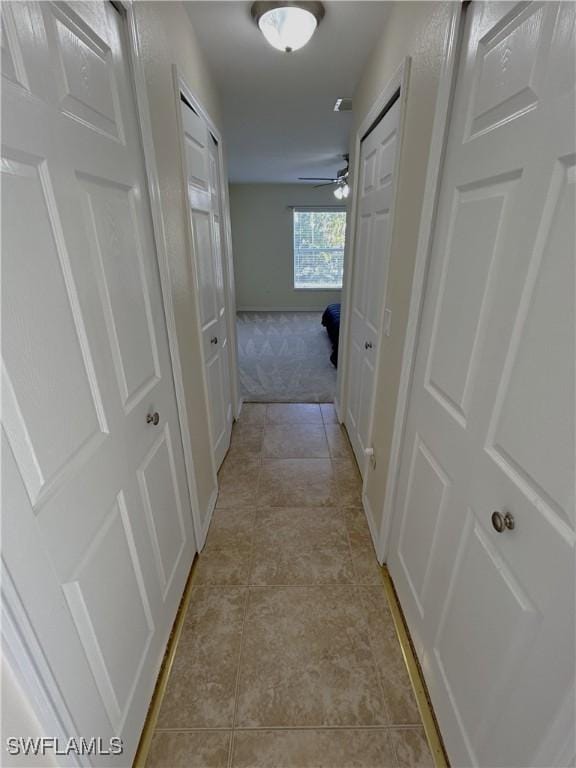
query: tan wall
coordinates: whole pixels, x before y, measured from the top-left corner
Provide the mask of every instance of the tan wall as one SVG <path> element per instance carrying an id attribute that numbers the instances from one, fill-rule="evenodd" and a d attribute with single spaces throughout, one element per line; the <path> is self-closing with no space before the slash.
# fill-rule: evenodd
<path id="1" fill-rule="evenodd" d="M 386 304 L 392 311 L 391 335 L 382 339 L 380 366 L 377 375 L 375 416 L 373 442 L 377 468 L 367 470 L 367 496 L 376 521 L 380 527 L 387 480 L 387 475 L 416 251 L 426 172 L 440 70 L 451 11 L 451 2 L 398 2 L 393 5 L 381 39 L 373 51 L 353 96 L 354 122 L 352 136 L 407 54 L 411 57 L 411 65 L 404 136 L 401 155 Z"/>
<path id="2" fill-rule="evenodd" d="M 315 188 L 311 185 L 295 184 L 230 184 L 230 199 L 237 309 L 282 310 L 324 309 L 329 303 L 340 301 L 341 291 L 317 291 L 295 290 L 293 286 L 293 231 L 291 206 L 321 205 L 334 206 L 338 203 L 333 194 L 332 187 Z"/>
<path id="3" fill-rule="evenodd" d="M 201 357 L 193 282 L 191 245 L 189 244 L 187 213 L 183 191 L 183 177 L 178 137 L 178 124 L 179 114 L 176 109 L 172 65 L 177 64 L 181 75 L 220 129 L 221 113 L 217 93 L 198 46 L 198 41 L 187 14 L 181 2 L 141 2 L 135 4 L 135 14 L 145 73 L 160 189 L 161 202 L 170 266 L 179 349 L 185 388 L 200 511 L 201 515 L 206 515 L 210 498 L 216 487 L 210 448 L 207 404 L 200 364 Z"/>

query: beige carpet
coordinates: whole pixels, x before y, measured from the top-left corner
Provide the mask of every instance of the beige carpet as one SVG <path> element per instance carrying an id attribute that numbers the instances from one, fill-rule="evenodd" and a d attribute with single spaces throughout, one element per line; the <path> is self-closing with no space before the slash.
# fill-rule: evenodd
<path id="1" fill-rule="evenodd" d="M 336 370 L 330 361 L 331 345 L 325 329 L 321 324 L 321 312 L 239 312 L 237 316 L 240 379 L 242 395 L 246 402 L 294 402 L 325 403 L 334 401 L 336 385 Z"/>

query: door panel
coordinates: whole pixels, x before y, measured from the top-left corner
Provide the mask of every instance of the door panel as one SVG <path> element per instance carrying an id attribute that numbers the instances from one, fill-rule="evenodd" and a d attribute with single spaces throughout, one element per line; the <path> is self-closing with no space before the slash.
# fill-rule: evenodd
<path id="1" fill-rule="evenodd" d="M 123 493 L 120 491 L 110 511 L 105 516 L 97 535 L 82 554 L 71 578 L 61 585 L 88 662 L 113 729 L 121 732 L 132 702 L 134 691 L 140 677 L 142 665 L 146 662 L 155 627 L 143 582 L 141 569 Z M 109 600 L 112 593 L 121 596 L 121 600 Z M 105 572 L 102 567 L 103 562 L 107 563 Z"/>
<path id="2" fill-rule="evenodd" d="M 484 179 L 470 188 L 456 191 L 448 229 L 448 242 L 432 338 L 427 386 L 431 392 L 456 418 L 465 423 L 472 386 L 475 380 L 474 373 L 486 313 L 490 310 L 490 281 L 494 276 L 501 253 L 507 212 L 515 184 L 514 180 L 496 182 L 492 179 Z M 467 311 L 462 314 L 461 307 L 466 306 Z"/>
<path id="3" fill-rule="evenodd" d="M 574 379 L 573 356 L 575 347 L 573 285 L 574 272 L 573 251 L 576 235 L 574 222 L 576 173 L 574 164 L 568 164 L 563 158 L 555 167 L 538 238 L 538 245 L 531 263 L 496 400 L 487 449 L 511 479 L 523 486 L 527 495 L 538 495 L 553 514 L 574 531 L 576 524 L 574 509 L 574 467 L 569 463 L 574 443 L 574 430 L 568 415 L 573 407 L 573 389 L 569 386 Z M 557 446 L 558 461 L 550 462 L 547 458 L 549 445 Z M 544 401 L 550 403 L 545 412 L 535 406 Z M 539 434 L 538 442 L 529 438 Z"/>
<path id="4" fill-rule="evenodd" d="M 98 12 L 91 11 L 80 13 L 71 6 L 48 4 L 42 8 L 55 76 L 60 108 L 63 112 L 80 123 L 117 140 L 124 141 L 118 97 L 118 86 L 113 64 L 113 52 L 106 41 L 98 33 Z"/>
<path id="5" fill-rule="evenodd" d="M 27 3 L 2 6 L 5 54 L 11 62 L 2 90 L 3 281 L 2 286 L 3 355 L 2 486 L 3 558 L 80 736 L 122 737 L 125 754 L 105 760 L 107 765 L 131 763 L 195 549 L 185 471 L 142 155 L 122 18 L 109 2 L 77 4 Z M 148 413 L 158 411 L 160 426 L 147 423 Z"/>
<path id="6" fill-rule="evenodd" d="M 374 216 L 372 224 L 372 234 L 369 265 L 367 272 L 367 279 L 365 305 L 366 309 L 365 321 L 367 325 L 374 334 L 378 334 L 382 305 L 382 286 L 386 286 L 387 274 L 387 260 L 380 258 L 381 250 L 381 244 L 387 242 L 389 221 L 389 210 L 377 211 Z"/>
<path id="7" fill-rule="evenodd" d="M 575 521 L 575 274 L 574 169 L 576 152 L 574 68 L 569 79 L 568 64 L 574 60 L 576 7 L 572 4 L 474 3 L 467 7 L 465 31 L 446 152 L 402 456 L 389 564 L 426 678 L 452 764 L 498 766 L 562 765 L 563 746 L 574 741 L 574 661 L 576 650 L 574 623 Z M 491 521 L 492 512 L 512 513 L 516 527 L 498 534 Z M 554 721 L 571 724 L 552 738 Z"/>
<path id="8" fill-rule="evenodd" d="M 437 543 L 437 536 L 452 482 L 420 437 L 416 434 L 410 469 L 409 488 L 403 511 L 402 524 L 399 534 L 398 555 L 406 574 L 417 609 L 422 617 L 429 567 Z M 427 514 L 424 519 L 418 514 L 424 505 L 427 509 Z"/>
<path id="9" fill-rule="evenodd" d="M 400 103 L 398 99 L 361 144 L 360 173 L 357 230 L 353 273 L 350 341 L 349 392 L 345 416 L 345 421 L 359 467 L 363 475 L 366 461 L 366 451 L 370 446 L 370 422 L 374 392 L 374 371 L 387 287 L 389 256 L 389 222 L 392 203 L 393 181 L 400 110 Z"/>
<path id="10" fill-rule="evenodd" d="M 78 182 L 80 199 L 82 199 L 87 230 L 92 229 L 90 240 L 107 328 L 124 409 L 127 413 L 141 400 L 160 379 L 160 372 L 146 276 L 143 267 L 142 249 L 139 241 L 133 189 L 123 189 L 103 179 L 79 177 Z"/>
<path id="11" fill-rule="evenodd" d="M 6 398 L 12 407 L 5 410 L 5 426 L 18 461 L 32 503 L 37 504 L 44 493 L 100 446 L 108 432 L 106 418 L 78 300 L 67 252 L 60 241 L 61 223 L 53 202 L 52 182 L 46 160 L 6 149 L 2 159 L 3 219 L 12 225 L 4 227 L 3 250 L 3 282 L 11 288 L 3 294 L 3 356 Z M 68 370 L 68 376 L 63 379 L 62 370 Z M 29 218 L 22 217 L 25 210 Z"/>
<path id="12" fill-rule="evenodd" d="M 193 218 L 193 228 L 195 244 L 198 254 L 198 278 L 200 297 L 202 332 L 212 330 L 218 323 L 218 314 L 214 289 L 215 279 L 212 252 L 210 213 L 201 211 L 196 211 Z"/>
<path id="13" fill-rule="evenodd" d="M 511 692 L 510 688 L 523 665 L 541 618 L 535 605 L 519 584 L 490 537 L 478 523 L 472 510 L 468 510 L 452 576 L 436 637 L 434 650 L 445 686 L 453 700 L 460 703 L 458 713 L 472 753 L 477 753 L 500 715 L 497 710 Z M 470 658 L 470 647 L 462 647 L 464 625 L 466 637 L 475 638 L 473 664 Z M 478 675 L 478 670 L 490 670 L 490 674 Z M 487 700 L 493 704 L 486 708 Z"/>
<path id="14" fill-rule="evenodd" d="M 164 598 L 171 586 L 182 551 L 186 544 L 186 528 L 175 468 L 173 444 L 168 424 L 162 433 L 137 471 L 140 491 L 149 529 L 159 581 Z"/>
<path id="15" fill-rule="evenodd" d="M 551 18 L 546 16 L 543 4 L 533 3 L 516 16 L 512 24 L 497 25 L 478 41 L 477 58 L 474 67 L 475 91 L 470 101 L 469 115 L 466 136 L 470 138 L 492 130 L 512 119 L 519 117 L 537 106 L 540 97 L 542 68 L 546 65 L 543 59 L 547 54 L 549 34 L 544 28 L 545 22 Z"/>

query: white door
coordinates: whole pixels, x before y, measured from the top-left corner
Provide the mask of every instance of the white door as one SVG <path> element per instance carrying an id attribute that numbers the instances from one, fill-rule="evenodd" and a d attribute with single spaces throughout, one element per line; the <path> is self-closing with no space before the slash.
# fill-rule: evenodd
<path id="1" fill-rule="evenodd" d="M 575 575 L 575 194 L 575 3 L 473 3 L 466 10 L 466 24 L 443 172 L 437 218 L 402 459 L 389 562 L 453 766 L 562 766 L 574 757 Z M 516 527 L 496 530 L 509 514 Z"/>
<path id="2" fill-rule="evenodd" d="M 2 56 L 2 340 L 3 384 L 2 477 L 3 560 L 80 737 L 119 735 L 124 741 L 124 754 L 105 763 L 129 766 L 136 748 L 166 644 L 195 551 L 191 515 L 142 156 L 122 18 L 110 3 L 56 4 L 43 2 L 2 4 L 4 38 Z"/>
<path id="3" fill-rule="evenodd" d="M 230 444 L 232 421 L 232 402 L 230 380 L 227 323 L 224 293 L 224 277 L 222 259 L 222 233 L 221 194 L 218 153 L 217 146 L 204 120 L 182 99 L 181 105 L 184 139 L 190 221 L 195 259 L 194 265 L 198 292 L 203 354 L 208 391 L 211 430 L 216 468 L 220 467 Z"/>
<path id="4" fill-rule="evenodd" d="M 363 475 L 366 463 L 366 449 L 370 448 L 370 426 L 373 401 L 376 358 L 386 294 L 390 248 L 389 235 L 391 227 L 390 217 L 393 199 L 395 162 L 400 112 L 400 99 L 397 100 L 361 144 L 359 185 L 352 290 L 350 337 L 348 368 L 349 382 L 345 421 L 360 470 Z"/>

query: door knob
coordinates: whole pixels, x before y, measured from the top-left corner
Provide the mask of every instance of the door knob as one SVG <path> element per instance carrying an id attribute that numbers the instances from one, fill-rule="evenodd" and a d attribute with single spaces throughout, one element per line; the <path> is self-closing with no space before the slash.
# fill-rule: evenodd
<path id="1" fill-rule="evenodd" d="M 215 345 L 218 344 L 218 338 L 219 337 L 215 336 L 211 338 L 210 343 Z"/>
<path id="2" fill-rule="evenodd" d="M 373 345 L 371 342 L 367 341 L 366 340 L 364 347 L 365 345 L 365 350 L 372 349 Z"/>
<path id="3" fill-rule="evenodd" d="M 146 418 L 146 423 L 148 424 L 152 424 L 155 426 L 157 426 L 159 422 L 159 413 L 157 412 L 152 413 L 154 414 L 148 414 Z"/>
<path id="4" fill-rule="evenodd" d="M 494 511 L 491 517 L 492 524 L 494 528 L 498 533 L 502 533 L 507 529 L 512 531 L 515 527 L 515 520 L 513 516 L 510 512 L 506 512 L 503 516 L 500 511 Z"/>

